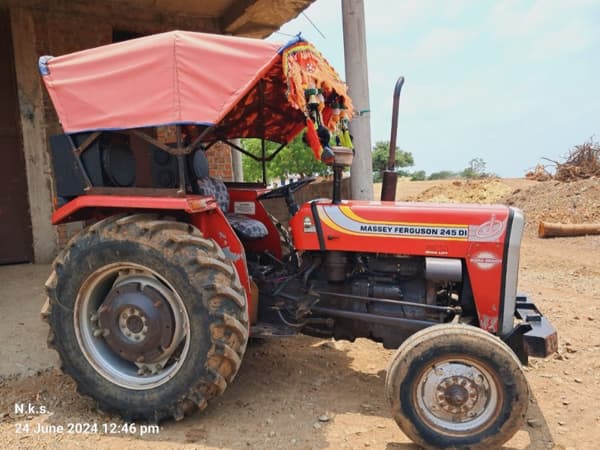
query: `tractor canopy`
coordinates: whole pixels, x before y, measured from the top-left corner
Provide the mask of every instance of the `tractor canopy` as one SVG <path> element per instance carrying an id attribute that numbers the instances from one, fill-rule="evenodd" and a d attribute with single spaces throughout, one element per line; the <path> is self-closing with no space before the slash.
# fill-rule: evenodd
<path id="1" fill-rule="evenodd" d="M 310 108 L 318 97 L 320 115 L 329 129 L 334 125 L 340 114 L 351 117 L 352 105 L 344 82 L 316 48 L 299 37 L 284 45 L 263 40 L 181 31 L 172 31 L 90 49 L 56 57 L 44 56 L 39 59 L 39 68 L 65 133 L 70 134 L 87 131 L 131 129 L 167 125 L 197 125 L 205 127 L 207 140 L 242 138 L 260 138 L 281 143 L 288 143 L 306 126 Z"/>

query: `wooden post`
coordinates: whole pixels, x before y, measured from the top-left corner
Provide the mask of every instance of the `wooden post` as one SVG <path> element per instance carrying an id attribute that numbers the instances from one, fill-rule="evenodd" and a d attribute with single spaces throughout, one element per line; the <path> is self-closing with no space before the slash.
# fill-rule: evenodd
<path id="1" fill-rule="evenodd" d="M 591 235 L 596 235 L 600 234 L 600 223 L 596 224 L 567 224 L 544 222 L 540 222 L 538 230 L 538 235 L 540 238 L 561 237 L 567 237 Z"/>

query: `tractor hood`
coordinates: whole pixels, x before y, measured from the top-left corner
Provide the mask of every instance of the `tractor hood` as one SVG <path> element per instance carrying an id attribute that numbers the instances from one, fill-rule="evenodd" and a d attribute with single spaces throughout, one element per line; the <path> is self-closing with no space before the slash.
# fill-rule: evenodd
<path id="1" fill-rule="evenodd" d="M 417 255 L 447 256 L 452 257 L 461 256 L 462 252 L 456 250 L 466 245 L 483 243 L 501 246 L 504 241 L 512 208 L 500 205 L 449 204 L 369 201 L 346 201 L 336 204 L 326 201 L 317 201 L 304 205 L 291 221 L 295 243 L 303 250 L 317 249 L 326 250 L 365 251 L 388 253 L 397 253 L 396 246 L 402 246 L 401 241 L 412 240 Z"/>
<path id="2" fill-rule="evenodd" d="M 39 68 L 65 133 L 89 131 L 129 129 L 164 125 L 193 124 L 212 127 L 213 138 L 258 137 L 281 143 L 288 142 L 305 126 L 306 89 L 313 86 L 321 90 L 325 97 L 333 95 L 345 106 L 351 117 L 352 107 L 345 84 L 324 57 L 310 44 L 298 37 L 285 45 L 262 40 L 193 32 L 173 31 L 95 48 L 57 57 L 44 56 L 40 58 Z"/>

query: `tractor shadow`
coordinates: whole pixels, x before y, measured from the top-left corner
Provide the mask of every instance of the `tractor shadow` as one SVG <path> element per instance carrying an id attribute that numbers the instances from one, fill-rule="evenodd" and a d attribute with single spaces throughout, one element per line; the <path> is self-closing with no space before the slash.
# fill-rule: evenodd
<path id="1" fill-rule="evenodd" d="M 371 448 L 393 450 L 418 449 L 400 430 L 392 419 L 384 390 L 386 367 L 394 352 L 367 340 L 359 340 L 355 343 L 302 337 L 250 342 L 240 371 L 231 386 L 204 411 L 192 415 L 181 422 L 169 421 L 161 423 L 160 432 L 145 434 L 120 434 L 107 437 L 93 436 L 89 438 L 110 439 L 112 447 L 122 437 L 131 444 L 156 448 L 202 447 L 243 449 Z M 16 401 L 42 402 L 53 412 L 46 423 L 63 424 L 74 421 L 94 423 L 120 422 L 119 418 L 99 414 L 90 399 L 78 395 L 71 380 L 55 369 L 33 377 L 0 385 L 0 410 L 9 409 Z M 552 449 L 552 439 L 546 422 L 537 404 L 534 400 L 530 406 L 527 425 L 508 443 L 507 449 Z M 81 440 L 87 436 L 73 436 Z"/>
<path id="2" fill-rule="evenodd" d="M 419 448 L 404 437 L 391 417 L 384 393 L 384 385 L 388 358 L 377 354 L 377 360 L 365 362 L 363 355 L 381 347 L 364 339 L 354 344 L 347 342 L 338 342 L 301 336 L 292 338 L 252 341 L 249 345 L 239 374 L 224 395 L 211 404 L 207 410 L 178 423 L 173 422 L 164 424 L 160 439 L 211 447 L 276 449 L 285 448 L 385 448 L 390 441 L 405 441 L 402 448 L 413 449 Z M 352 348 L 356 346 L 361 349 L 359 359 Z"/>
<path id="3" fill-rule="evenodd" d="M 353 343 L 343 341 L 337 342 L 303 336 L 292 338 L 254 341 L 250 343 L 239 374 L 223 396 L 211 404 L 207 410 L 178 423 L 172 422 L 164 424 L 160 439 L 211 447 L 276 449 L 285 448 L 384 448 L 388 450 L 406 450 L 419 448 L 404 435 L 393 420 L 384 390 L 387 365 L 394 352 L 382 349 L 380 345 L 363 339 Z M 553 441 L 547 424 L 534 398 L 528 412 L 528 422 L 503 449 L 545 449 L 553 447 Z"/>

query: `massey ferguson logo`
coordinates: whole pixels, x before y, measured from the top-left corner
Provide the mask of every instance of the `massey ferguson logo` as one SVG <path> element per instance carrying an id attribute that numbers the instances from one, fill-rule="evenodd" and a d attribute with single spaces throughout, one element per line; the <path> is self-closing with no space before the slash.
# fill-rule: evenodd
<path id="1" fill-rule="evenodd" d="M 480 225 L 469 225 L 469 241 L 488 242 L 497 242 L 504 233 L 506 228 L 507 220 L 502 221 L 498 220 L 495 215 L 492 215 L 490 219 Z"/>

